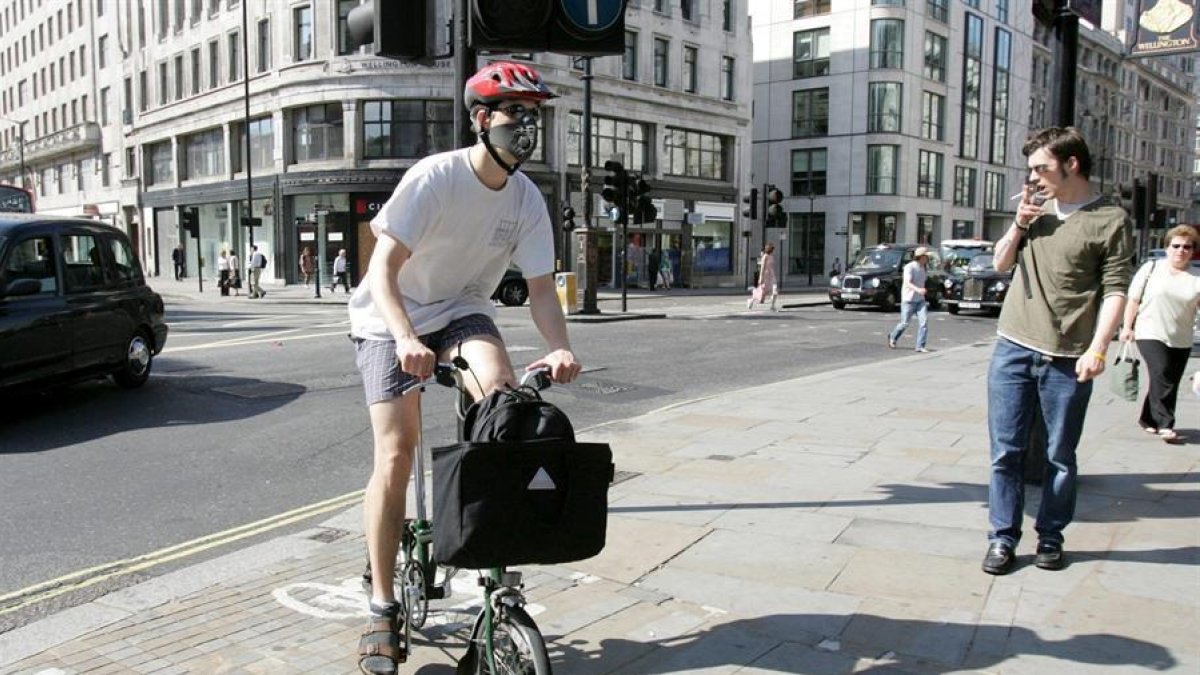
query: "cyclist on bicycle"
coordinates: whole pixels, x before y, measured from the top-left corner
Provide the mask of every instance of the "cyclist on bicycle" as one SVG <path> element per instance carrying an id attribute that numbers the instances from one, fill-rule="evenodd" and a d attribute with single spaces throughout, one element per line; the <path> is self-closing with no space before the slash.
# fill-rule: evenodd
<path id="1" fill-rule="evenodd" d="M 571 349 L 553 281 L 554 261 L 553 231 L 545 202 L 535 183 L 516 169 L 536 148 L 540 105 L 555 97 L 536 70 L 525 64 L 495 61 L 481 69 L 466 82 L 465 100 L 478 141 L 471 147 L 427 156 L 406 172 L 396 190 L 370 224 L 377 238 L 366 277 L 349 301 L 351 332 L 364 385 L 374 440 L 374 466 L 364 499 L 364 521 L 372 574 L 371 619 L 359 645 L 361 671 L 374 674 L 394 673 L 405 658 L 397 634 L 400 609 L 393 591 L 394 566 L 403 529 L 407 486 L 420 425 L 418 395 L 396 397 L 405 384 L 432 375 L 436 363 L 460 354 L 469 362 L 476 378 L 464 378 L 474 399 L 517 381 L 507 351 L 493 319 L 496 311 L 490 297 L 511 262 L 520 267 L 527 280 L 531 315 L 550 351 L 527 368 L 547 367 L 554 382 L 572 382 L 581 370 Z"/>

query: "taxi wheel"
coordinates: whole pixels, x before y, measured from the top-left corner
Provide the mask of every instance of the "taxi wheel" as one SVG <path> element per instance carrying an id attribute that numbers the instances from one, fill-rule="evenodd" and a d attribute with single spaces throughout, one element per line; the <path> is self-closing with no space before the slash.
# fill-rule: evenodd
<path id="1" fill-rule="evenodd" d="M 140 331 L 131 337 L 127 347 L 125 358 L 119 370 L 114 373 L 113 378 L 117 385 L 123 388 L 130 389 L 140 387 L 148 380 L 152 368 L 153 358 L 152 343 L 145 332 Z"/>

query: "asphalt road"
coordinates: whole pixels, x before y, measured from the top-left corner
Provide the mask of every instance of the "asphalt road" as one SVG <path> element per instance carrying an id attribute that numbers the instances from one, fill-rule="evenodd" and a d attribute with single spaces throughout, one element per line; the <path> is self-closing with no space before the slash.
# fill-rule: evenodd
<path id="1" fill-rule="evenodd" d="M 209 536 L 363 488 L 370 470 L 370 431 L 343 306 L 177 301 L 167 305 L 172 334 L 147 386 L 130 393 L 101 382 L 7 400 L 0 409 L 0 574 L 0 631 L 207 555 L 219 554 L 248 540 L 108 578 L 88 588 L 24 606 L 22 599 L 3 597 L 58 577 Z M 827 306 L 747 314 L 736 296 L 714 296 L 639 301 L 637 310 L 662 309 L 685 318 L 570 325 L 574 346 L 588 371 L 576 384 L 552 388 L 545 396 L 567 410 L 577 429 L 624 418 L 684 400 L 866 362 L 910 355 L 916 322 L 897 351 L 887 350 L 885 334 L 898 317 L 866 308 L 839 312 Z M 995 319 L 931 313 L 930 346 L 933 350 L 975 342 L 994 334 Z M 498 322 L 518 367 L 540 356 L 542 344 L 525 308 L 500 308 Z M 426 433 L 429 444 L 449 443 L 454 436 L 449 391 L 434 387 L 426 394 Z M 284 527 L 299 528 L 315 521 L 301 519 Z M 258 537 L 275 536 L 287 529 L 269 529 Z"/>

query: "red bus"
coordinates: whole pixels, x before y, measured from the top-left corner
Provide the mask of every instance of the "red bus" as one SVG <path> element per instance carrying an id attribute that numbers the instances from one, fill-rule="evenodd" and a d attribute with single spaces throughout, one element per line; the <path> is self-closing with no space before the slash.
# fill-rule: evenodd
<path id="1" fill-rule="evenodd" d="M 0 212 L 17 213 L 34 213 L 34 201 L 32 191 L 15 186 L 0 184 Z"/>

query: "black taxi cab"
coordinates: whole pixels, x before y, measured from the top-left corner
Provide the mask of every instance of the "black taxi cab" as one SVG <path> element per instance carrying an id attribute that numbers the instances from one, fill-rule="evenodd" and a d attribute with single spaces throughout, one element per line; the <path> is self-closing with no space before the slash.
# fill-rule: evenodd
<path id="1" fill-rule="evenodd" d="M 27 385 L 42 385 L 111 376 L 120 387 L 133 388 L 144 384 L 150 375 L 153 359 L 162 350 L 167 334 L 162 297 L 146 285 L 143 271 L 124 232 L 93 220 L 24 214 L 0 213 L 0 390 Z"/>

